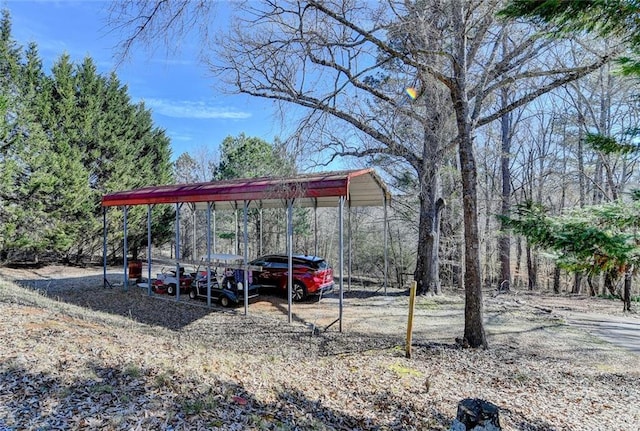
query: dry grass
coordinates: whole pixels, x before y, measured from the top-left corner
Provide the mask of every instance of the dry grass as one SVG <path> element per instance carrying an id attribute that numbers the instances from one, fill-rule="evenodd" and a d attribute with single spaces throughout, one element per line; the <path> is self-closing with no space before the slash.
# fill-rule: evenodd
<path id="1" fill-rule="evenodd" d="M 640 423 L 640 376 L 637 357 L 566 324 L 564 312 L 586 310 L 619 315 L 620 303 L 593 299 L 511 295 L 485 298 L 489 350 L 460 349 L 452 340 L 463 332 L 462 299 L 457 295 L 417 299 L 413 359 L 404 356 L 407 297 L 396 290 L 385 297 L 366 287 L 353 288 L 345 294 L 344 332 L 338 332 L 336 324 L 324 330 L 337 316 L 336 298 L 293 305 L 294 324 L 286 323 L 286 301 L 272 296 L 251 305 L 248 317 L 240 310 L 232 311 L 147 296 L 139 289 L 102 289 L 100 273 L 56 267 L 34 271 L 2 270 L 0 277 L 0 430 L 80 429 L 103 430 L 446 430 L 455 416 L 458 401 L 467 397 L 480 397 L 499 405 L 504 430 L 632 430 Z M 21 280 L 22 287 L 6 280 Z"/>

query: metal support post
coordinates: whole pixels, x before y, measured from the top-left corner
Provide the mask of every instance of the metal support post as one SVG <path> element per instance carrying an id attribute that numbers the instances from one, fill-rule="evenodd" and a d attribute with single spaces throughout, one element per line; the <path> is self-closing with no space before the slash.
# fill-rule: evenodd
<path id="1" fill-rule="evenodd" d="M 387 295 L 388 277 L 388 203 L 386 193 L 384 196 L 384 234 L 383 232 L 384 238 L 384 292 L 385 296 Z"/>
<path id="2" fill-rule="evenodd" d="M 348 249 L 347 260 L 347 290 L 351 292 L 351 281 L 352 259 L 352 232 L 351 213 L 352 213 L 350 200 L 347 204 L 347 231 L 348 229 L 347 236 L 347 245 Z"/>
<path id="3" fill-rule="evenodd" d="M 243 284 L 245 316 L 248 315 L 248 304 L 249 288 L 248 265 L 248 201 L 244 201 L 243 212 L 243 246 L 244 244 L 243 257 L 244 275 Z"/>
<path id="4" fill-rule="evenodd" d="M 317 198 L 314 198 L 314 256 L 318 256 L 319 255 L 318 246 L 318 218 L 317 213 L 318 205 Z"/>
<path id="5" fill-rule="evenodd" d="M 103 217 L 103 288 L 106 288 L 107 283 L 107 215 L 106 217 L 107 211 L 107 207 L 102 207 Z"/>
<path id="6" fill-rule="evenodd" d="M 176 301 L 180 301 L 180 265 L 179 261 L 181 257 L 180 256 L 180 211 L 182 204 L 176 203 L 176 209 L 175 232 L 175 246 L 176 268 Z"/>
<path id="7" fill-rule="evenodd" d="M 124 277 L 124 281 L 123 288 L 126 292 L 128 289 L 128 234 L 127 230 L 128 226 L 128 206 L 125 205 L 123 208 L 124 212 L 123 228 L 124 232 L 123 247 L 123 255 Z"/>
<path id="8" fill-rule="evenodd" d="M 207 306 L 210 307 L 211 305 L 211 244 L 212 240 L 211 229 L 211 216 L 212 204 L 210 201 L 207 205 L 207 234 L 206 238 L 207 244 Z"/>
<path id="9" fill-rule="evenodd" d="M 343 331 L 342 319 L 343 315 L 344 283 L 344 246 L 343 231 L 344 207 L 345 197 L 341 195 L 339 202 L 339 215 L 338 219 L 339 229 L 339 268 L 340 272 L 339 291 L 339 332 Z"/>
<path id="10" fill-rule="evenodd" d="M 288 266 L 288 283 L 287 281 L 288 289 L 288 323 L 292 323 L 292 299 L 293 277 L 293 259 L 292 261 L 293 252 L 293 199 L 287 199 L 287 244 Z"/>
<path id="11" fill-rule="evenodd" d="M 151 276 L 152 249 L 152 236 L 151 232 L 152 222 L 152 205 L 148 205 L 147 212 L 147 265 L 147 292 L 150 297 L 152 295 Z"/>

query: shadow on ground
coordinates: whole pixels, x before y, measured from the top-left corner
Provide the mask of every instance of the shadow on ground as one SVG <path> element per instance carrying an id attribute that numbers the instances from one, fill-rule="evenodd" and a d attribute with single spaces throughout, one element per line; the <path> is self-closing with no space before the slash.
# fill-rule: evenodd
<path id="1" fill-rule="evenodd" d="M 238 337 L 256 339 L 253 347 L 257 351 L 275 350 L 280 343 L 288 338 L 298 340 L 307 338 L 309 348 L 322 355 L 331 355 L 357 352 L 369 349 L 383 349 L 392 348 L 402 342 L 402 333 L 388 335 L 360 333 L 358 343 L 348 341 L 353 334 L 338 333 L 338 313 L 337 292 L 321 297 L 312 295 L 303 301 L 292 303 L 292 322 L 297 325 L 288 325 L 289 306 L 286 297 L 279 292 L 268 291 L 250 302 L 248 314 L 244 316 L 244 307 L 224 308 L 217 305 L 207 306 L 206 300 L 191 300 L 185 293 L 179 297 L 162 294 L 148 295 L 147 289 L 131 284 L 124 290 L 120 274 L 108 274 L 108 287 L 103 287 L 103 274 L 80 277 L 61 277 L 57 273 L 55 277 L 16 280 L 19 285 L 57 301 L 78 306 L 86 309 L 123 317 L 146 325 L 165 328 L 173 331 L 184 332 L 184 336 L 196 338 L 215 345 L 232 347 Z M 353 289 L 350 293 L 355 298 L 385 297 L 384 292 L 379 289 L 375 292 Z M 397 290 L 393 294 L 399 295 L 405 293 Z"/>
<path id="2" fill-rule="evenodd" d="M 141 288 L 133 284 L 123 287 L 122 279 L 109 274 L 107 287 L 103 287 L 103 275 L 93 275 L 81 277 L 64 278 L 15 280 L 17 284 L 35 291 L 57 301 L 75 305 L 88 309 L 128 318 L 147 325 L 160 326 L 173 330 L 179 330 L 206 316 L 223 310 L 216 307 L 207 308 L 205 303 L 190 300 L 187 295 L 181 295 L 180 302 L 173 296 L 154 294 L 149 296 L 146 288 Z"/>

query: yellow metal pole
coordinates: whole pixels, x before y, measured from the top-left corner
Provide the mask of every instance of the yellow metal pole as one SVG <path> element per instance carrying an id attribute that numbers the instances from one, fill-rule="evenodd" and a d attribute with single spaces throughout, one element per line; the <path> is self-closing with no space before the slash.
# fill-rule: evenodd
<path id="1" fill-rule="evenodd" d="M 412 336 L 413 318 L 415 306 L 415 299 L 417 287 L 417 282 L 413 281 L 410 289 L 410 293 L 409 310 L 407 330 L 406 353 L 406 357 L 410 359 L 412 351 L 411 347 L 412 345 Z"/>

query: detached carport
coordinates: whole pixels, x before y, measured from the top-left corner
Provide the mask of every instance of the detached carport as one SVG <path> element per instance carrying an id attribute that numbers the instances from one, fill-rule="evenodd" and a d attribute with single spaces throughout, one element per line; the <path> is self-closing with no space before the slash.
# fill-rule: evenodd
<path id="1" fill-rule="evenodd" d="M 344 207 L 384 206 L 384 283 L 386 291 L 388 275 L 387 237 L 387 206 L 391 196 L 385 185 L 372 168 L 367 169 L 306 174 L 283 178 L 268 178 L 246 179 L 148 187 L 104 195 L 102 199 L 103 215 L 103 271 L 106 284 L 107 256 L 107 208 L 112 207 L 123 207 L 124 218 L 123 227 L 124 231 L 123 252 L 124 286 L 128 284 L 127 212 L 130 206 L 147 205 L 148 274 L 149 284 L 151 280 L 151 211 L 153 206 L 159 204 L 174 204 L 176 209 L 175 231 L 176 235 L 176 274 L 179 274 L 180 256 L 180 208 L 185 203 L 191 203 L 198 209 L 205 209 L 207 213 L 207 260 L 211 264 L 211 214 L 217 210 L 234 210 L 243 209 L 244 237 L 244 279 L 248 280 L 248 235 L 247 230 L 248 210 L 255 208 L 287 208 L 287 250 L 289 266 L 288 291 L 288 323 L 292 322 L 292 294 L 293 274 L 292 270 L 293 206 L 313 208 L 338 207 L 338 224 L 339 310 L 339 330 L 342 331 L 343 296 L 344 290 Z M 244 313 L 248 315 L 248 295 L 244 294 Z M 181 293 L 178 287 L 176 301 Z M 317 233 L 317 217 L 315 229 Z"/>

